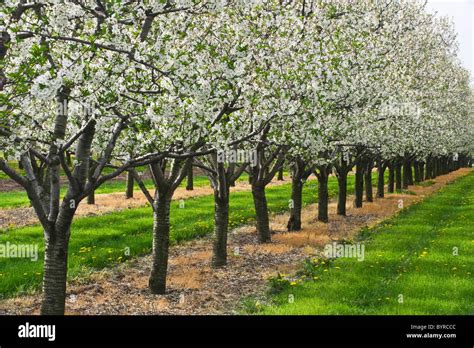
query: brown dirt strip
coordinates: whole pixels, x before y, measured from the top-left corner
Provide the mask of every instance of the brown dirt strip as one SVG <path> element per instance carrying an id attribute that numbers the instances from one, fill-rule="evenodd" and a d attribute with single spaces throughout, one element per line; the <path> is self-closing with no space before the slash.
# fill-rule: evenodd
<path id="1" fill-rule="evenodd" d="M 87 216 L 103 215 L 107 213 L 145 206 L 148 202 L 141 191 L 134 192 L 134 198 L 126 199 L 124 192 L 118 192 L 107 194 L 97 194 L 95 198 L 96 204 L 88 205 L 84 200 L 78 207 L 75 218 Z M 39 223 L 32 207 L 24 208 L 0 209 L 0 229 L 16 228 Z M 182 187 L 178 188 L 173 196 L 173 200 L 178 200 L 214 194 L 211 186 L 204 186 L 202 187 L 196 187 L 191 192 Z M 231 188 L 231 192 L 246 191 L 251 189 L 250 185 L 246 182 L 236 182 L 236 186 Z M 289 183 L 289 180 L 283 181 L 278 181 L 274 179 L 269 186 L 275 186 Z M 310 179 L 315 180 L 312 176 Z"/>
<path id="2" fill-rule="evenodd" d="M 0 179 L 0 192 L 21 191 L 24 189 L 21 185 L 10 179 Z M 110 180 L 111 181 L 125 181 L 126 179 L 126 175 L 122 174 Z M 63 185 L 67 185 L 68 181 L 65 177 L 61 176 L 60 179 L 60 184 Z M 147 172 L 143 178 L 149 178 L 150 176 Z"/>
<path id="3" fill-rule="evenodd" d="M 330 222 L 326 224 L 315 221 L 316 204 L 305 207 L 303 214 L 303 231 L 287 233 L 286 228 L 288 213 L 271 217 L 271 226 L 274 232 L 272 243 L 262 245 L 257 242 L 255 227 L 246 225 L 231 232 L 229 243 L 229 262 L 225 268 L 214 270 L 210 267 L 212 248 L 211 239 L 204 239 L 188 242 L 171 248 L 167 295 L 152 295 L 147 287 L 151 261 L 151 256 L 139 258 L 111 269 L 93 273 L 88 279 L 78 279 L 68 283 L 66 314 L 85 315 L 120 314 L 134 315 L 139 314 L 151 315 L 164 314 L 192 315 L 205 314 L 234 314 L 242 298 L 248 296 L 261 296 L 265 289 L 268 277 L 278 273 L 292 273 L 305 257 L 321 255 L 322 248 L 325 244 L 342 239 L 352 239 L 361 228 L 366 226 L 371 227 L 399 212 L 398 203 L 401 198 L 405 207 L 421 200 L 455 179 L 470 173 L 473 169 L 461 169 L 455 172 L 437 178 L 434 185 L 426 187 L 418 186 L 410 186 L 409 190 L 416 194 L 391 194 L 382 199 L 375 199 L 373 203 L 364 202 L 364 207 L 357 209 L 348 204 L 347 217 L 336 216 L 336 204 L 333 200 L 330 205 Z M 36 294 L 7 300 L 0 302 L 0 314 L 38 314 L 42 295 Z"/>
<path id="4" fill-rule="evenodd" d="M 18 191 L 23 189 L 22 188 L 21 185 L 18 184 L 12 180 L 8 179 L 0 179 L 0 192 Z"/>
<path id="5" fill-rule="evenodd" d="M 19 191 L 23 190 L 22 186 L 13 180 L 8 178 L 9 179 L 0 179 L 0 192 Z M 126 174 L 122 174 L 110 180 L 111 181 L 119 181 L 126 182 Z M 151 174 L 150 174 L 148 169 L 146 169 L 141 176 L 142 179 L 147 179 L 151 178 Z M 193 168 L 194 176 L 204 175 L 202 170 L 198 168 Z M 60 183 L 65 186 L 69 183 L 65 176 L 60 176 Z"/>

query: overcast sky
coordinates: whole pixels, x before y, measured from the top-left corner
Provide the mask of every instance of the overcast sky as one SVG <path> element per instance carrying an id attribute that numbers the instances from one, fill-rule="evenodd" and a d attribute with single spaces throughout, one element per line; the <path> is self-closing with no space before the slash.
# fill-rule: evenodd
<path id="1" fill-rule="evenodd" d="M 460 50 L 459 54 L 463 65 L 471 71 L 471 81 L 473 81 L 474 73 L 474 0 L 428 0 L 427 9 L 430 11 L 436 11 L 441 15 L 446 15 L 454 21 L 457 33 L 458 33 L 458 41 L 460 45 Z"/>

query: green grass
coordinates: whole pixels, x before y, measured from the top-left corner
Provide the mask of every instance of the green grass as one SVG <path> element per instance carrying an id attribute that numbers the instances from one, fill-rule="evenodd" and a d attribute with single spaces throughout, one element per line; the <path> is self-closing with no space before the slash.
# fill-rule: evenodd
<path id="1" fill-rule="evenodd" d="M 8 192 L 0 192 L 0 209 L 26 207 L 30 205 L 26 192 L 22 191 L 10 191 Z M 125 192 L 126 188 L 126 182 L 123 180 L 113 181 L 107 182 L 102 185 L 96 190 L 96 194 L 106 194 L 118 192 Z M 209 184 L 209 182 L 206 176 L 195 176 L 194 179 L 194 186 L 197 187 L 205 186 Z M 151 179 L 147 179 L 143 181 L 147 187 L 151 189 L 153 188 L 153 183 Z M 138 186 L 139 185 L 135 185 L 135 192 L 141 191 Z M 185 180 L 181 185 L 183 187 L 187 186 Z M 62 194 L 65 194 L 65 189 L 63 186 L 62 190 Z"/>
<path id="2" fill-rule="evenodd" d="M 7 192 L 0 192 L 0 209 L 17 208 L 30 206 L 30 202 L 25 191 L 9 191 Z M 122 192 L 125 194 L 126 186 L 125 180 L 108 181 L 102 185 L 96 190 L 96 194 L 107 194 L 111 193 Z M 194 187 L 198 187 L 209 186 L 209 179 L 204 175 L 195 175 L 193 181 Z M 153 189 L 153 183 L 151 179 L 146 179 L 144 182 L 148 189 Z M 248 176 L 245 172 L 237 181 L 248 181 Z M 186 179 L 181 183 L 180 187 L 186 187 Z M 140 191 L 139 187 L 135 183 L 135 193 Z M 67 187 L 62 187 L 62 195 L 64 195 Z M 289 181 L 289 174 L 285 172 L 285 178 Z"/>
<path id="3" fill-rule="evenodd" d="M 446 186 L 439 192 L 421 202 L 406 208 L 396 216 L 370 230 L 362 230 L 358 242 L 365 244 L 365 260 L 360 262 L 353 258 L 340 258 L 330 262 L 312 261 L 308 271 L 308 261 L 305 270 L 307 278 L 300 278 L 292 284 L 287 280 L 279 280 L 281 290 L 276 294 L 269 294 L 266 305 L 259 306 L 258 313 L 265 314 L 289 314 L 293 315 L 310 314 L 349 315 L 369 314 L 384 315 L 392 314 L 431 315 L 474 314 L 474 204 L 474 173 Z M 454 247 L 460 252 L 458 256 L 453 255 Z M 272 283 L 279 283 L 274 278 Z M 288 300 L 294 298 L 293 304 Z"/>
<path id="4" fill-rule="evenodd" d="M 98 216 L 76 219 L 73 224 L 69 250 L 69 279 L 89 273 L 91 269 L 102 269 L 151 252 L 152 230 L 152 213 L 150 207 L 142 207 Z M 27 259 L 13 258 L 0 258 L 0 297 L 10 297 L 18 294 L 37 290 L 41 284 L 43 268 L 43 233 L 40 226 L 31 226 L 22 228 L 0 231 L 0 244 L 12 243 L 21 244 L 39 244 L 39 259 L 36 263 Z M 184 208 L 179 208 L 179 202 L 173 202 L 171 210 L 171 242 L 176 243 L 209 235 L 214 228 L 213 213 L 214 206 L 213 195 L 187 199 Z M 253 222 L 255 214 L 251 191 L 232 192 L 230 207 L 230 228 Z M 291 191 L 291 184 L 279 185 L 267 188 L 267 197 L 269 209 L 273 214 L 287 210 Z M 317 194 L 316 181 L 309 181 L 305 186 L 303 198 L 305 204 L 314 203 Z M 334 196 L 337 192 L 337 178 L 331 177 L 329 183 L 329 195 Z M 353 176 L 348 177 L 348 193 L 353 192 Z M 127 247 L 130 251 L 130 256 L 124 255 Z"/>

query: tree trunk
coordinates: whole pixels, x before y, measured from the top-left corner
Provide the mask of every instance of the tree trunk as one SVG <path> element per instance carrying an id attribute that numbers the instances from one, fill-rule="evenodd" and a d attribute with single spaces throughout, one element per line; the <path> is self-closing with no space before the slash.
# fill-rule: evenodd
<path id="1" fill-rule="evenodd" d="M 90 205 L 94 205 L 95 203 L 95 191 L 91 191 L 91 192 L 87 197 L 87 204 Z"/>
<path id="2" fill-rule="evenodd" d="M 421 181 L 420 176 L 420 164 L 419 162 L 415 160 L 413 163 L 414 171 L 414 177 L 415 183 L 419 183 Z"/>
<path id="3" fill-rule="evenodd" d="M 130 199 L 133 198 L 134 194 L 134 180 L 133 175 L 129 172 L 127 173 L 126 184 L 126 199 Z"/>
<path id="4" fill-rule="evenodd" d="M 373 164 L 372 160 L 368 160 L 364 175 L 365 179 L 365 185 L 366 201 L 369 202 L 373 202 L 373 197 L 372 178 L 372 172 Z"/>
<path id="5" fill-rule="evenodd" d="M 214 234 L 213 251 L 212 266 L 216 268 L 224 266 L 227 264 L 227 241 L 228 235 L 229 213 L 229 193 L 224 193 L 221 198 L 216 190 L 214 195 L 215 199 L 215 210 L 214 214 L 215 224 Z"/>
<path id="6" fill-rule="evenodd" d="M 363 196 L 364 186 L 364 165 L 362 161 L 361 161 L 357 164 L 356 168 L 355 179 L 355 198 L 354 205 L 357 209 L 358 208 L 362 207 Z"/>
<path id="7" fill-rule="evenodd" d="M 394 193 L 395 183 L 395 167 L 393 161 L 391 161 L 388 166 L 389 170 L 388 184 L 387 191 L 389 193 Z"/>
<path id="8" fill-rule="evenodd" d="M 292 202 L 292 206 L 290 209 L 290 218 L 287 225 L 288 231 L 297 231 L 301 230 L 301 222 L 302 200 L 302 190 L 303 188 L 302 177 L 294 172 L 292 176 L 292 192 L 291 196 Z"/>
<path id="9" fill-rule="evenodd" d="M 412 168 L 412 162 L 410 161 L 407 162 L 408 178 L 408 185 L 414 185 L 413 173 Z"/>
<path id="10" fill-rule="evenodd" d="M 398 160 L 395 165 L 395 182 L 396 190 L 397 192 L 402 190 L 402 167 L 400 162 Z"/>
<path id="11" fill-rule="evenodd" d="M 283 166 L 279 169 L 278 174 L 277 180 L 280 181 L 284 181 L 283 172 Z"/>
<path id="12" fill-rule="evenodd" d="M 404 160 L 403 163 L 403 172 L 402 185 L 403 189 L 407 189 L 409 185 L 409 172 L 411 169 L 408 160 Z"/>
<path id="13" fill-rule="evenodd" d="M 429 158 L 427 158 L 425 166 L 425 179 L 432 179 L 431 174 L 431 159 Z"/>
<path id="14" fill-rule="evenodd" d="M 419 172 L 420 182 L 424 181 L 425 179 L 424 166 L 425 166 L 424 162 L 419 162 Z"/>
<path id="15" fill-rule="evenodd" d="M 43 298 L 41 308 L 41 315 L 64 315 L 66 294 L 67 274 L 68 248 L 70 233 L 70 228 L 75 210 L 66 208 L 59 213 L 54 230 L 50 231 L 50 238 L 45 240 L 44 267 L 43 284 L 42 288 L 43 294 Z"/>
<path id="16" fill-rule="evenodd" d="M 191 191 L 194 189 L 193 180 L 193 166 L 190 166 L 187 173 L 187 181 L 186 190 Z"/>
<path id="17" fill-rule="evenodd" d="M 65 307 L 67 272 L 68 244 L 67 237 L 63 235 L 58 235 L 55 241 L 50 241 L 46 246 L 44 257 L 43 295 L 43 299 L 41 307 L 41 315 L 64 315 Z"/>
<path id="18" fill-rule="evenodd" d="M 385 168 L 383 164 L 383 161 L 379 160 L 377 164 L 377 174 L 378 172 L 377 181 L 377 197 L 379 198 L 383 198 L 384 196 L 384 178 Z"/>
<path id="19" fill-rule="evenodd" d="M 93 180 L 92 176 L 97 166 L 97 165 L 93 163 L 92 158 L 90 158 L 89 165 L 88 176 L 88 180 L 91 181 Z M 90 205 L 94 205 L 95 203 L 95 191 L 91 191 L 87 197 L 87 204 Z"/>
<path id="20" fill-rule="evenodd" d="M 347 179 L 348 171 L 346 170 L 341 170 L 341 172 L 338 172 L 338 177 L 337 175 L 338 183 L 338 193 L 337 214 L 340 215 L 344 216 L 346 215 L 346 211 L 347 189 Z"/>
<path id="21" fill-rule="evenodd" d="M 252 187 L 252 192 L 256 214 L 257 228 L 260 243 L 266 243 L 271 241 L 271 236 L 269 224 L 269 219 L 267 203 L 265 192 L 265 188 L 263 185 L 253 184 Z"/>
<path id="22" fill-rule="evenodd" d="M 318 221 L 327 223 L 328 221 L 328 166 L 322 166 L 319 168 L 318 183 Z"/>
<path id="23" fill-rule="evenodd" d="M 164 195 L 155 200 L 153 235 L 152 269 L 149 281 L 149 286 L 152 293 L 157 294 L 164 294 L 166 291 L 166 282 L 168 263 L 169 240 L 170 226 L 170 204 L 171 200 L 169 196 Z"/>

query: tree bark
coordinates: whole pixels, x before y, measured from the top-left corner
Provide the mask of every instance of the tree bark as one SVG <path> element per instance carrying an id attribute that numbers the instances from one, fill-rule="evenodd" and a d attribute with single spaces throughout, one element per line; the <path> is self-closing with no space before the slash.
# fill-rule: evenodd
<path id="1" fill-rule="evenodd" d="M 277 180 L 280 181 L 284 181 L 283 170 L 283 166 L 279 169 L 278 174 Z"/>
<path id="2" fill-rule="evenodd" d="M 191 191 L 194 189 L 193 178 L 193 166 L 190 166 L 187 173 L 187 181 L 186 190 Z"/>
<path id="3" fill-rule="evenodd" d="M 41 315 L 64 315 L 65 307 L 67 272 L 68 242 L 67 244 L 66 236 L 60 236 L 53 242 L 48 242 L 45 249 L 44 260 L 43 295 L 43 299 L 41 307 Z"/>
<path id="4" fill-rule="evenodd" d="M 252 184 L 252 192 L 256 214 L 257 228 L 260 243 L 266 243 L 271 241 L 271 234 L 269 226 L 269 219 L 267 203 L 265 192 L 265 187 L 261 185 Z"/>
<path id="5" fill-rule="evenodd" d="M 370 159 L 367 163 L 364 176 L 365 178 L 365 185 L 366 201 L 369 202 L 373 202 L 373 194 L 372 179 L 372 175 L 373 163 Z"/>
<path id="6" fill-rule="evenodd" d="M 420 176 L 420 164 L 419 162 L 415 160 L 413 163 L 414 171 L 414 177 L 415 183 L 419 183 L 421 181 Z"/>
<path id="7" fill-rule="evenodd" d="M 402 167 L 400 162 L 398 161 L 396 161 L 395 168 L 395 181 L 396 191 L 401 191 L 402 189 Z"/>
<path id="8" fill-rule="evenodd" d="M 319 172 L 317 177 L 318 179 L 318 221 L 327 223 L 328 221 L 328 177 L 329 175 L 328 170 L 328 166 L 319 166 Z"/>
<path id="9" fill-rule="evenodd" d="M 425 173 L 424 171 L 425 167 L 424 169 L 425 165 L 424 162 L 420 161 L 419 164 L 419 174 L 420 182 L 424 181 L 425 179 Z"/>
<path id="10" fill-rule="evenodd" d="M 95 203 L 95 191 L 92 191 L 87 197 L 87 204 L 90 205 L 94 205 Z"/>
<path id="11" fill-rule="evenodd" d="M 395 167 L 393 161 L 390 161 L 389 165 L 388 166 L 389 170 L 388 183 L 387 192 L 390 193 L 394 193 L 395 183 Z"/>
<path id="12" fill-rule="evenodd" d="M 407 165 L 408 181 L 408 185 L 414 185 L 413 173 L 412 168 L 412 161 L 407 161 Z"/>
<path id="13" fill-rule="evenodd" d="M 302 191 L 303 187 L 302 176 L 297 173 L 297 171 L 293 171 L 292 180 L 292 192 L 291 196 L 292 202 L 292 206 L 290 210 L 290 217 L 287 225 L 288 231 L 297 231 L 301 230 L 301 222 L 302 200 Z"/>
<path id="14" fill-rule="evenodd" d="M 93 162 L 91 157 L 90 161 L 88 173 L 88 179 L 89 181 L 93 180 L 92 175 L 95 170 L 96 166 L 97 167 Z M 95 191 L 91 191 L 87 197 L 87 204 L 90 205 L 94 205 L 95 203 Z"/>
<path id="15" fill-rule="evenodd" d="M 359 161 L 356 166 L 355 181 L 355 198 L 354 205 L 357 209 L 358 208 L 362 207 L 364 184 L 364 163 L 361 161 Z"/>
<path id="16" fill-rule="evenodd" d="M 346 170 L 340 170 L 342 171 L 338 172 L 337 178 L 338 182 L 338 193 L 337 214 L 340 215 L 345 216 L 346 214 L 347 188 L 347 181 L 348 171 Z"/>
<path id="17" fill-rule="evenodd" d="M 157 294 L 164 294 L 166 291 L 166 282 L 168 263 L 169 242 L 170 226 L 170 206 L 171 200 L 168 195 L 161 195 L 155 202 L 154 216 L 153 235 L 152 270 L 149 280 L 149 287 L 152 293 Z"/>
<path id="18" fill-rule="evenodd" d="M 431 175 L 431 159 L 429 158 L 427 158 L 425 166 L 425 175 L 424 175 L 426 180 L 428 180 L 432 178 Z"/>
<path id="19" fill-rule="evenodd" d="M 227 241 L 228 235 L 229 213 L 229 196 L 228 192 L 224 193 L 220 197 L 217 190 L 214 195 L 215 201 L 215 210 L 214 214 L 215 224 L 214 234 L 213 251 L 212 266 L 215 268 L 221 267 L 226 265 L 227 261 Z"/>
<path id="20" fill-rule="evenodd" d="M 403 189 L 407 189 L 409 185 L 409 171 L 411 170 L 410 166 L 409 161 L 405 159 L 403 162 L 403 172 L 402 185 Z"/>
<path id="21" fill-rule="evenodd" d="M 44 267 L 43 284 L 42 288 L 43 294 L 43 299 L 41 307 L 41 315 L 64 315 L 65 307 L 67 276 L 68 248 L 70 233 L 70 228 L 75 210 L 67 208 L 62 209 L 52 230 L 48 232 L 49 237 L 45 239 Z"/>
<path id="22" fill-rule="evenodd" d="M 127 172 L 126 185 L 126 199 L 130 199 L 133 198 L 134 194 L 134 180 L 133 176 L 131 172 Z"/>
<path id="23" fill-rule="evenodd" d="M 76 200 L 76 196 L 72 192 L 76 192 L 70 181 L 69 188 L 61 206 L 59 206 L 59 174 L 57 170 L 52 170 L 53 176 L 51 179 L 51 189 L 52 195 L 50 203 L 51 208 L 48 218 L 50 227 L 46 227 L 44 223 L 45 233 L 44 275 L 43 280 L 43 299 L 41 309 L 41 314 L 46 315 L 63 315 L 65 307 L 66 288 L 67 276 L 68 246 L 69 241 L 71 224 L 79 201 Z M 95 124 L 91 123 L 89 128 L 79 137 L 75 154 L 79 163 L 74 170 L 73 175 L 79 185 L 83 186 L 91 172 L 89 171 L 91 145 L 95 132 Z M 63 138 L 66 125 L 62 125 L 58 122 L 55 127 L 55 133 L 58 138 Z M 65 115 L 59 115 L 57 119 L 65 122 Z M 71 202 L 74 202 L 74 207 L 70 206 Z M 51 153 L 54 153 L 53 148 Z"/>
<path id="24" fill-rule="evenodd" d="M 377 180 L 377 197 L 379 198 L 383 198 L 384 196 L 384 186 L 385 184 L 384 179 L 385 167 L 382 160 L 379 160 L 377 164 L 377 175 L 378 173 Z"/>

